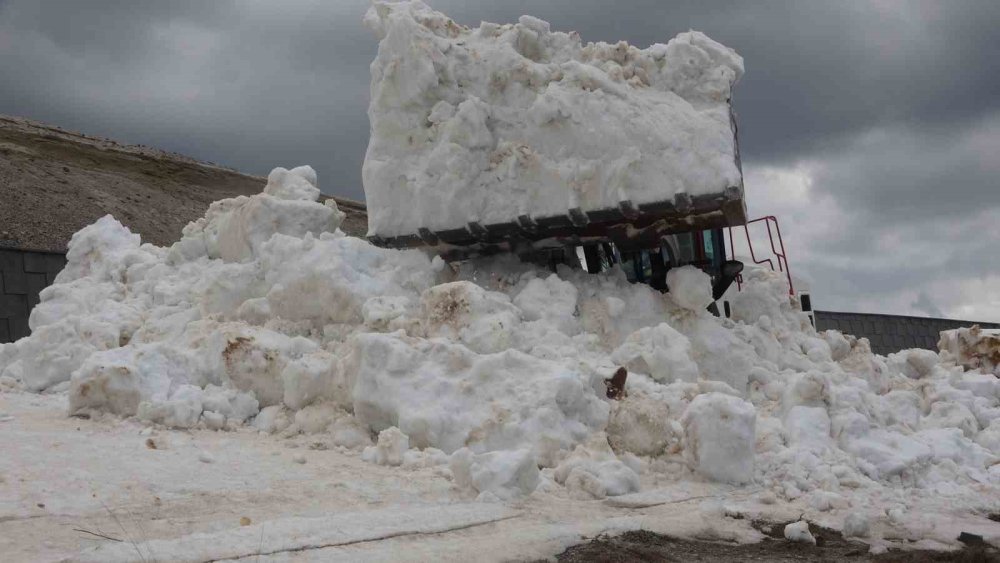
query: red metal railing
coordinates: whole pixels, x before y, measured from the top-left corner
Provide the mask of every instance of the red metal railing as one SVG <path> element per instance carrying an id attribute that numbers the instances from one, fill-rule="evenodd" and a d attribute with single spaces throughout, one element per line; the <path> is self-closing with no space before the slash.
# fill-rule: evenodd
<path id="1" fill-rule="evenodd" d="M 728 228 L 729 239 L 728 252 L 732 255 L 730 259 L 735 259 L 735 249 L 733 243 L 733 229 L 743 227 L 751 259 L 757 265 L 767 263 L 773 272 L 777 262 L 777 271 L 787 274 L 790 295 L 794 295 L 794 288 L 778 220 L 773 216 L 765 216 L 749 221 L 741 226 Z M 775 259 L 763 258 L 758 260 L 752 242 L 749 226 L 762 221 L 766 225 L 772 253 Z M 736 278 L 738 290 L 742 285 L 742 275 Z M 777 246 L 775 240 L 775 234 L 777 239 Z"/>

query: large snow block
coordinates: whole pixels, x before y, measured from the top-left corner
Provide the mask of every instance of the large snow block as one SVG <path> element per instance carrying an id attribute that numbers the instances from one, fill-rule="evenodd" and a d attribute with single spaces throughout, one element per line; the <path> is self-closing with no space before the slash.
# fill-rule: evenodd
<path id="1" fill-rule="evenodd" d="M 939 349 L 950 356 L 957 363 L 968 369 L 980 369 L 984 372 L 1000 376 L 1000 329 L 982 329 L 977 325 L 970 327 L 944 331 L 940 333 Z"/>
<path id="2" fill-rule="evenodd" d="M 685 456 L 691 469 L 711 480 L 739 484 L 750 482 L 753 478 L 756 410 L 752 404 L 736 397 L 720 393 L 709 393 L 697 396 L 690 404 L 682 417 Z"/>
<path id="3" fill-rule="evenodd" d="M 364 19 L 380 40 L 378 54 L 371 66 L 371 136 L 363 169 L 371 239 L 396 246 L 488 244 L 518 237 L 535 241 L 560 236 L 607 234 L 608 226 L 630 224 L 637 228 L 617 230 L 621 236 L 681 231 L 745 221 L 741 172 L 731 102 L 732 88 L 744 70 L 741 56 L 699 32 L 684 32 L 667 43 L 639 49 L 626 43 L 582 43 L 577 33 L 551 32 L 547 22 L 523 15 L 515 25 L 484 23 L 477 29 L 463 27 L 418 1 L 393 3 L 376 2 Z"/>

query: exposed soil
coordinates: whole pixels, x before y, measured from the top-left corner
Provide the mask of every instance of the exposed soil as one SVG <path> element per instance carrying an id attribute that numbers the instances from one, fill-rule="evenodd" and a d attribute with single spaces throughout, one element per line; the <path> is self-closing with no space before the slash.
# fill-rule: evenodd
<path id="1" fill-rule="evenodd" d="M 746 561 L 787 562 L 812 561 L 833 562 L 837 561 L 921 563 L 929 562 L 1000 563 L 1000 555 L 995 549 L 985 546 L 968 546 L 957 552 L 939 552 L 922 550 L 894 551 L 878 555 L 869 555 L 869 545 L 843 538 L 837 531 L 810 525 L 810 529 L 817 541 L 817 546 L 787 541 L 783 537 L 784 523 L 754 522 L 754 526 L 768 536 L 757 544 L 738 544 L 680 539 L 645 531 L 635 531 L 612 537 L 598 537 L 587 543 L 572 547 L 556 557 L 559 562 L 566 563 L 599 562 L 604 563 L 709 561 L 713 563 L 734 563 Z"/>
<path id="2" fill-rule="evenodd" d="M 266 183 L 266 179 L 144 146 L 123 145 L 111 140 L 88 136 L 20 118 L 0 115 L 0 246 L 63 252 L 73 233 L 109 212 L 144 240 L 162 246 L 176 242 L 187 223 L 202 216 L 210 203 L 219 199 L 259 193 Z M 363 236 L 368 226 L 363 203 L 337 197 L 338 205 L 349 215 L 342 228 L 350 234 Z"/>

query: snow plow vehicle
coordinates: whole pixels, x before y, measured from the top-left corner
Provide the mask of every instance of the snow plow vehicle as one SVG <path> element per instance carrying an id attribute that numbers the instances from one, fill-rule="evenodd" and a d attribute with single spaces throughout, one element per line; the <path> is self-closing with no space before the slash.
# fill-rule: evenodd
<path id="1" fill-rule="evenodd" d="M 371 137 L 363 169 L 369 221 L 369 239 L 376 245 L 399 248 L 423 247 L 449 260 L 511 252 L 533 262 L 574 264 L 594 273 L 619 263 L 631 280 L 666 290 L 666 270 L 690 263 L 713 275 L 715 295 L 721 296 L 743 267 L 726 256 L 723 228 L 747 224 L 747 217 L 732 89 L 744 70 L 741 56 L 697 31 L 682 33 L 667 43 L 640 49 L 626 44 L 582 43 L 577 33 L 552 32 L 547 23 L 524 15 L 517 24 L 468 29 L 418 3 L 378 4 L 365 21 L 380 38 L 379 54 L 372 64 Z"/>

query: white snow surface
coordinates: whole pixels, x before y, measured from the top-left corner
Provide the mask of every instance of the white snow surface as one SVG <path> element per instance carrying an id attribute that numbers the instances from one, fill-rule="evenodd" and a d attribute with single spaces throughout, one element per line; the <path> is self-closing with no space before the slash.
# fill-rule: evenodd
<path id="1" fill-rule="evenodd" d="M 233 435 L 251 431 L 337 450 L 385 475 L 432 476 L 448 484 L 425 494 L 444 503 L 475 498 L 484 503 L 562 503 L 638 494 L 619 508 L 654 503 L 663 487 L 724 491 L 730 500 L 761 498 L 754 506 L 785 507 L 839 529 L 850 511 L 869 510 L 870 542 L 883 541 L 887 527 L 906 528 L 905 536 L 954 542 L 927 528 L 918 506 L 934 505 L 960 520 L 1000 510 L 1000 385 L 994 374 L 961 365 L 952 354 L 909 349 L 883 358 L 872 354 L 866 340 L 831 332 L 817 333 L 793 306 L 779 274 L 748 272 L 738 320 L 720 319 L 643 285 L 629 285 L 620 270 L 598 275 L 562 268 L 553 273 L 505 256 L 447 266 L 419 252 L 382 249 L 335 229 L 336 210 L 309 199 L 315 177 L 293 171 L 272 174 L 266 197 L 296 205 L 272 207 L 275 217 L 245 214 L 234 223 L 218 219 L 254 198 L 219 201 L 170 249 L 146 244 L 108 216 L 73 236 L 66 268 L 43 294 L 31 317 L 32 336 L 0 347 L 0 398 L 40 391 L 64 399 L 66 414 L 91 416 L 96 422 L 74 421 L 68 424 L 142 424 L 148 430 L 170 428 Z M 235 260 L 212 250 L 228 227 L 260 236 L 276 225 L 298 225 L 261 238 Z M 200 471 L 227 466 L 224 436 L 188 456 Z M 629 370 L 623 400 L 607 399 L 605 383 L 620 365 Z M 349 487 L 377 487 L 356 469 L 338 478 Z M 296 467 L 315 468 L 308 452 L 295 454 Z M 628 519 L 600 529 L 628 529 L 645 523 Z M 298 214 L 326 218 L 305 228 Z"/>
<path id="2" fill-rule="evenodd" d="M 636 204 L 673 200 L 675 194 L 719 193 L 730 187 L 742 187 L 729 106 L 733 86 L 743 73 L 743 58 L 698 31 L 685 32 L 667 42 L 640 49 L 625 43 L 583 43 L 577 33 L 552 32 L 549 23 L 526 15 L 513 24 L 484 23 L 470 30 L 416 0 L 405 2 L 375 2 L 363 20 L 380 40 L 377 58 L 371 63 L 370 141 L 363 168 L 363 183 L 369 207 L 369 234 L 384 236 L 416 234 L 421 227 L 436 230 L 463 228 L 472 220 L 487 224 L 514 221 L 521 215 L 548 217 L 566 214 L 571 207 L 587 211 L 614 208 L 627 199 Z"/>

